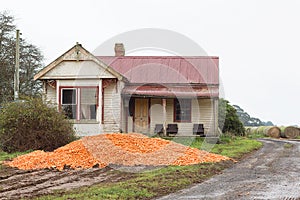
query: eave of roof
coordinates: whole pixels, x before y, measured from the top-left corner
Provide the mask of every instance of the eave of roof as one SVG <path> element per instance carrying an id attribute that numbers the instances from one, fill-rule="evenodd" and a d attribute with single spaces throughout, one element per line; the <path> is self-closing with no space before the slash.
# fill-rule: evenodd
<path id="1" fill-rule="evenodd" d="M 188 85 L 184 86 L 175 86 L 147 85 L 143 85 L 141 86 L 125 86 L 122 91 L 122 95 L 129 96 L 133 96 L 154 97 L 164 97 L 169 98 L 180 97 L 182 98 L 187 97 L 191 98 L 192 97 L 201 98 L 199 97 L 212 98 L 217 98 L 219 95 L 219 91 L 218 86 L 201 86 L 193 87 Z"/>

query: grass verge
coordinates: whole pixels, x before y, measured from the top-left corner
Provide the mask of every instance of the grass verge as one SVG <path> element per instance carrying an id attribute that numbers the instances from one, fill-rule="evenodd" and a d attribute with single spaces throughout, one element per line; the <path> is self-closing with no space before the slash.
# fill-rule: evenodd
<path id="1" fill-rule="evenodd" d="M 7 160 L 11 159 L 20 155 L 26 154 L 32 151 L 21 152 L 7 153 L 1 150 L 0 151 L 0 163 L 6 160 Z"/>
<path id="2" fill-rule="evenodd" d="M 58 200 L 65 199 L 149 199 L 165 195 L 187 187 L 193 184 L 202 182 L 214 175 L 219 173 L 224 169 L 232 165 L 232 161 L 225 161 L 227 162 L 213 163 L 205 163 L 188 166 L 171 166 L 136 174 L 130 178 L 119 182 L 115 182 L 99 184 L 89 187 L 85 187 L 73 190 L 69 192 L 59 191 L 52 195 L 39 197 L 38 200 L 50 200 L 54 199 Z M 235 138 L 221 137 L 221 144 L 215 144 L 210 151 L 216 153 L 227 156 L 235 159 L 239 159 L 246 154 L 256 149 L 260 148 L 262 145 L 259 141 L 239 137 Z M 174 138 L 173 141 L 174 141 L 197 148 L 203 148 L 203 138 L 197 138 L 192 141 L 188 138 Z M 113 173 L 119 173 L 120 176 L 127 172 L 115 171 Z"/>
<path id="3" fill-rule="evenodd" d="M 7 153 L 1 150 L 0 151 L 0 169 L 2 169 L 3 165 L 2 167 L 2 162 L 6 160 L 9 160 L 20 155 L 26 154 L 32 151 L 21 152 Z"/>

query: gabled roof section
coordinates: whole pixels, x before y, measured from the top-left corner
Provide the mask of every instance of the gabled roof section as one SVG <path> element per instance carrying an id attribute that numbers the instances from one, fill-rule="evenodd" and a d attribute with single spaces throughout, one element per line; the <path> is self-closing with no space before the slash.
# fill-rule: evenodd
<path id="1" fill-rule="evenodd" d="M 219 85 L 219 57 L 211 56 L 139 56 L 123 56 L 119 57 L 109 56 L 97 56 L 97 58 L 105 63 L 124 76 L 128 79 L 130 83 L 137 84 L 149 84 L 153 83 L 160 84 L 194 84 L 215 85 Z"/>
<path id="2" fill-rule="evenodd" d="M 118 80 L 122 80 L 127 81 L 125 77 L 115 70 L 98 59 L 92 54 L 84 48 L 83 49 L 82 45 L 77 43 L 77 44 L 70 49 L 62 55 L 48 65 L 40 71 L 34 76 L 34 80 L 43 79 L 43 76 L 60 64 L 61 62 L 66 61 L 79 61 L 88 60 L 92 61 L 96 63 L 100 66 L 102 67 L 114 76 L 118 78 Z"/>

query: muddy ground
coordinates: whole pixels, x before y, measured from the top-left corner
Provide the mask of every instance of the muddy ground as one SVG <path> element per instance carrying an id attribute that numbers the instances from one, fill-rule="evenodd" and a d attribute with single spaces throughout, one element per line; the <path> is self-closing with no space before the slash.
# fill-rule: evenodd
<path id="1" fill-rule="evenodd" d="M 259 199 L 271 199 L 300 200 L 300 142 L 264 139 L 264 147 L 258 151 L 224 171 L 224 173 L 215 176 L 207 181 L 174 194 L 166 196 L 160 199 Z M 138 174 L 132 172 L 132 167 L 129 171 L 132 173 L 127 174 L 126 169 L 115 170 L 116 166 L 110 166 L 103 169 L 95 168 L 84 170 L 66 170 L 61 172 L 53 170 L 42 170 L 26 171 L 3 167 L 0 171 L 0 199 L 11 199 L 30 198 L 52 193 L 61 190 L 69 190 L 80 187 L 93 185 L 99 183 L 106 183 L 129 179 L 134 177 Z M 160 193 L 165 195 L 165 192 Z M 136 169 L 139 171 L 143 169 Z"/>
<path id="2" fill-rule="evenodd" d="M 214 177 L 202 183 L 167 196 L 160 198 L 160 200 L 175 199 L 198 199 L 196 200 L 204 199 L 206 200 L 211 199 L 215 200 L 248 199 L 262 200 L 266 199 L 283 200 L 300 200 L 300 141 L 288 141 L 267 139 L 260 140 L 264 143 L 264 147 L 249 157 L 231 167 L 231 168 L 224 170 L 222 174 L 214 176 Z"/>
<path id="3" fill-rule="evenodd" d="M 56 191 L 63 190 L 69 190 L 80 187 L 93 185 L 99 183 L 114 182 L 132 178 L 135 174 L 117 171 L 109 167 L 103 168 L 104 169 L 95 168 L 84 170 L 67 170 L 63 171 L 49 170 L 48 169 L 42 170 L 26 171 L 5 167 L 0 170 L 0 199 L 12 199 L 31 198 L 47 194 L 50 194 Z"/>

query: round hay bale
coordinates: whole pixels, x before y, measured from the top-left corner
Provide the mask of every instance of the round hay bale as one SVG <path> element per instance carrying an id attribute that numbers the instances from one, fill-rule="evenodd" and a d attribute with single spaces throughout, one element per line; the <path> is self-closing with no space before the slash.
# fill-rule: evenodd
<path id="1" fill-rule="evenodd" d="M 261 126 L 257 128 L 256 131 L 257 134 L 263 134 L 264 132 L 265 127 L 263 126 Z"/>
<path id="2" fill-rule="evenodd" d="M 267 136 L 268 136 L 268 132 L 272 127 L 273 126 L 269 126 L 265 128 L 264 131 L 264 135 Z"/>
<path id="3" fill-rule="evenodd" d="M 249 134 L 255 134 L 258 127 L 250 127 L 250 130 L 248 130 L 249 132 Z"/>
<path id="4" fill-rule="evenodd" d="M 273 138 L 280 138 L 281 134 L 281 131 L 279 127 L 274 126 L 274 127 L 269 128 L 268 132 L 267 130 L 267 135 Z"/>
<path id="5" fill-rule="evenodd" d="M 287 127 L 286 127 L 282 135 L 284 137 L 289 139 L 293 139 L 299 136 L 300 136 L 300 132 L 299 128 L 291 126 Z"/>
<path id="6" fill-rule="evenodd" d="M 269 129 L 273 127 L 271 126 L 258 126 L 260 127 L 255 127 L 257 128 L 253 129 L 253 134 L 262 134 L 266 136 L 270 136 L 268 134 Z"/>
<path id="7" fill-rule="evenodd" d="M 251 127 L 245 127 L 245 131 L 248 136 L 251 132 Z"/>
<path id="8" fill-rule="evenodd" d="M 263 126 L 263 127 L 260 132 L 262 134 L 265 136 L 269 136 L 268 133 L 271 128 L 273 128 L 273 126 Z"/>

